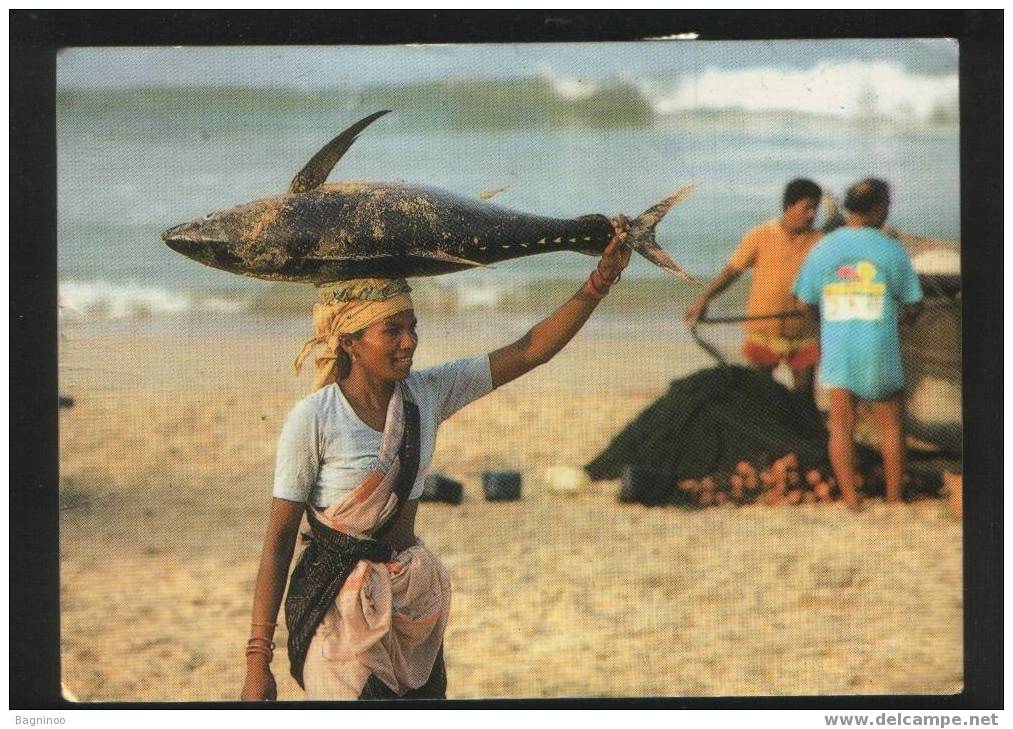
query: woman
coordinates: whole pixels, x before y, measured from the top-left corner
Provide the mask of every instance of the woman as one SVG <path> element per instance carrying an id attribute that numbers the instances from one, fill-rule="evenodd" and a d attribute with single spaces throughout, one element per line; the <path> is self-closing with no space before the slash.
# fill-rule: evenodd
<path id="1" fill-rule="evenodd" d="M 292 574 L 286 601 L 290 670 L 312 699 L 399 698 L 444 698 L 446 685 L 441 645 L 451 597 L 449 579 L 439 562 L 414 535 L 414 523 L 423 481 L 433 451 L 437 426 L 456 410 L 551 359 L 576 334 L 629 262 L 630 250 L 624 243 L 628 220 L 613 218 L 613 236 L 587 282 L 562 306 L 513 344 L 491 353 L 411 373 L 412 356 L 417 345 L 416 319 L 404 280 L 363 280 L 337 285 L 330 301 L 314 306 L 315 335 L 296 359 L 296 368 L 315 345 L 323 344 L 326 352 L 318 359 L 314 394 L 300 402 L 287 417 L 279 442 L 273 499 L 256 582 L 243 700 L 274 700 L 277 694 L 270 666 L 274 645 L 272 640 L 297 534 L 304 511 L 311 526 L 311 541 Z"/>

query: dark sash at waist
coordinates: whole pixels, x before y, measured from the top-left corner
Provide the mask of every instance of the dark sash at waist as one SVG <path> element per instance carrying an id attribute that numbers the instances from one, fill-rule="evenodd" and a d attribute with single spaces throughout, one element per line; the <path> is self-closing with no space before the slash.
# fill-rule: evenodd
<path id="1" fill-rule="evenodd" d="M 394 558 L 395 552 L 392 548 L 373 539 L 358 539 L 332 529 L 311 515 L 307 518 L 311 527 L 310 542 L 292 573 L 285 602 L 285 616 L 288 633 L 288 651 L 291 675 L 303 686 L 302 670 L 309 647 L 318 626 L 326 614 L 348 576 L 361 559 L 379 562 L 387 562 Z"/>

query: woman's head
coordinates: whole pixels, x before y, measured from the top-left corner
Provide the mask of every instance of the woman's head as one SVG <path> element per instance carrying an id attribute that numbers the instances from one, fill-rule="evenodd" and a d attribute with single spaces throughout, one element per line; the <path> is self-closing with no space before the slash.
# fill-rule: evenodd
<path id="1" fill-rule="evenodd" d="M 305 343 L 294 363 L 297 374 L 305 357 L 318 345 L 323 345 L 323 351 L 316 359 L 317 372 L 314 382 L 314 390 L 348 376 L 355 364 L 368 368 L 371 375 L 387 379 L 402 379 L 407 376 L 415 346 L 415 321 L 409 286 L 403 279 L 357 279 L 321 287 L 321 301 L 313 307 L 314 336 Z"/>
<path id="2" fill-rule="evenodd" d="M 339 378 L 343 379 L 349 375 L 353 367 L 361 367 L 373 378 L 389 381 L 403 380 L 410 372 L 413 356 L 418 340 L 416 330 L 417 321 L 413 309 L 406 309 L 354 333 L 340 336 Z"/>

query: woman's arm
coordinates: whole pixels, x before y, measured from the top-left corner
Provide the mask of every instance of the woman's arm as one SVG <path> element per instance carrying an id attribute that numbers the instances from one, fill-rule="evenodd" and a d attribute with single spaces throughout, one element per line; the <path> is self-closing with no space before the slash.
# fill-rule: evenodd
<path id="1" fill-rule="evenodd" d="M 270 649 L 260 650 L 256 646 L 271 646 L 274 631 L 294 549 L 295 541 L 305 508 L 303 504 L 279 498 L 273 498 L 256 581 L 249 642 L 247 652 L 247 671 L 241 699 L 248 701 L 275 700 L 277 696 L 276 684 L 270 669 Z"/>
<path id="2" fill-rule="evenodd" d="M 614 232 L 598 264 L 597 273 L 566 302 L 548 317 L 536 325 L 519 340 L 489 354 L 493 388 L 497 388 L 527 373 L 535 367 L 548 361 L 566 345 L 585 323 L 610 285 L 617 280 L 630 259 L 631 249 L 624 244 L 628 222 L 624 216 L 612 219 Z"/>

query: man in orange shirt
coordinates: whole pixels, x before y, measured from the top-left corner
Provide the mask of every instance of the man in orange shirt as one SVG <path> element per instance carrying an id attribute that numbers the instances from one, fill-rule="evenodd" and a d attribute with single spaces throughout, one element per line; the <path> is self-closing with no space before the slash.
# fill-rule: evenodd
<path id="1" fill-rule="evenodd" d="M 812 247 L 821 239 L 822 233 L 813 227 L 822 192 L 816 183 L 807 179 L 794 179 L 784 189 L 781 216 L 757 226 L 746 233 L 726 265 L 685 312 L 685 320 L 692 324 L 704 315 L 709 301 L 728 287 L 749 267 L 754 267 L 754 276 L 746 307 L 747 317 L 758 317 L 796 310 L 803 313 L 799 316 L 760 318 L 746 321 L 742 354 L 751 365 L 770 374 L 783 359 L 792 370 L 796 390 L 812 396 L 815 364 L 819 361 L 819 344 L 814 324 L 792 293 L 794 279 Z"/>

